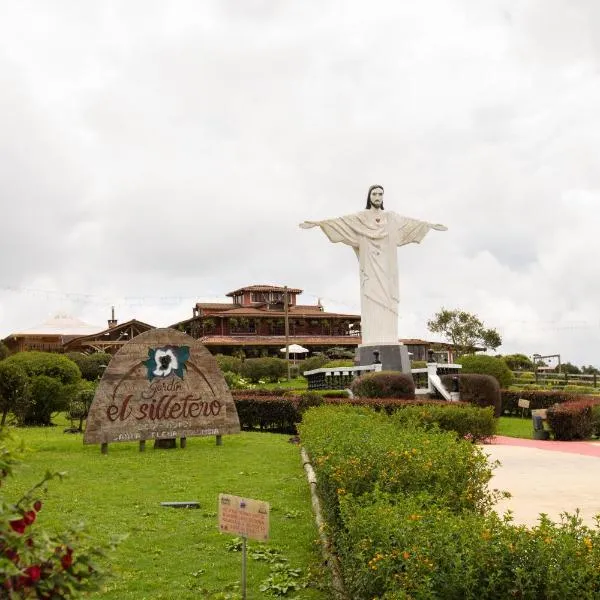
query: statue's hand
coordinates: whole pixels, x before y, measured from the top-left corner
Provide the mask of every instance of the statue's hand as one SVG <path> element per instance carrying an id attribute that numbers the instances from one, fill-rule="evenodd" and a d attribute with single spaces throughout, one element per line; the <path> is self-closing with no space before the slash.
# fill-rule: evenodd
<path id="1" fill-rule="evenodd" d="M 312 228 L 316 226 L 316 223 L 311 222 L 307 221 L 305 221 L 299 224 L 299 227 L 303 229 L 307 229 Z"/>
<path id="2" fill-rule="evenodd" d="M 431 227 L 432 229 L 440 231 L 447 231 L 448 229 L 447 227 L 441 224 L 432 224 Z"/>

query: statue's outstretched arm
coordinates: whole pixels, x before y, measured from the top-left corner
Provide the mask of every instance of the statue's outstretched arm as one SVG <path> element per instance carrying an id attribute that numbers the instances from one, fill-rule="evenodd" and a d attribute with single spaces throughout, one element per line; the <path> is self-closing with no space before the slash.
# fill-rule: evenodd
<path id="1" fill-rule="evenodd" d="M 301 223 L 300 222 L 299 227 L 303 229 L 307 229 L 312 228 L 319 225 L 319 223 L 318 222 L 310 221 L 305 221 Z"/>

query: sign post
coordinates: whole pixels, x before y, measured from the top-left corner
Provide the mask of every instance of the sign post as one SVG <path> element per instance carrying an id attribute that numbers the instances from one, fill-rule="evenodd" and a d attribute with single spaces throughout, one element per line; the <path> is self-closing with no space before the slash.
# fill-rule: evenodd
<path id="1" fill-rule="evenodd" d="M 242 599 L 246 600 L 247 546 L 247 539 L 251 538 L 261 541 L 267 541 L 269 536 L 269 514 L 270 508 L 267 502 L 259 501 L 226 494 L 219 494 L 218 501 L 218 514 L 219 528 L 221 532 L 236 535 L 242 537 Z"/>

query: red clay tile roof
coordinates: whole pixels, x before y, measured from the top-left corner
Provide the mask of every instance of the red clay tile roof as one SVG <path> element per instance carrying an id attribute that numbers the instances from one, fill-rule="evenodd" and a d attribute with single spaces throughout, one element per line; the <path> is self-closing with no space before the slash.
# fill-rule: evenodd
<path id="1" fill-rule="evenodd" d="M 278 291 L 282 292 L 286 290 L 282 286 L 264 285 L 251 285 L 233 291 L 226 294 L 229 297 L 237 295 L 245 291 L 254 291 L 261 292 Z M 288 288 L 288 293 L 293 293 L 300 294 L 304 290 L 292 288 Z"/>
<path id="2" fill-rule="evenodd" d="M 225 345 L 229 346 L 254 345 L 285 346 L 285 336 L 243 336 L 203 336 L 199 341 L 206 346 Z M 289 336 L 289 344 L 296 343 L 303 346 L 312 345 L 326 345 L 330 346 L 343 345 L 351 345 L 356 346 L 361 343 L 361 338 L 357 336 Z"/>

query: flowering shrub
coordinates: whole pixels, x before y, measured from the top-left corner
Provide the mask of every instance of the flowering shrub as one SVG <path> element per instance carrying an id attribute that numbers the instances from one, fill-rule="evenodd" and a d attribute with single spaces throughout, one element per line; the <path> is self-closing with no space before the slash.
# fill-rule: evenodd
<path id="1" fill-rule="evenodd" d="M 509 516 L 502 518 L 491 512 L 486 515 L 467 513 L 455 514 L 445 508 L 425 504 L 418 498 L 396 498 L 376 492 L 367 497 L 344 496 L 339 500 L 344 527 L 335 539 L 349 596 L 356 600 L 379 598 L 383 599 L 442 598 L 449 600 L 482 600 L 503 598 L 560 599 L 567 598 L 590 599 L 600 597 L 600 533 L 598 529 L 584 526 L 577 515 L 564 515 L 560 523 L 555 523 L 542 515 L 536 527 L 513 526 Z"/>
<path id="2" fill-rule="evenodd" d="M 64 474 L 47 472 L 43 479 L 14 504 L 8 501 L 0 494 L 0 598 L 7 598 L 12 600 L 30 598 L 51 599 L 78 598 L 83 592 L 96 589 L 103 575 L 95 561 L 105 554 L 88 540 L 80 526 L 56 535 L 50 535 L 39 528 L 38 517 L 44 506 L 38 495 L 48 481 Z M 12 474 L 17 461 L 5 443 L 7 434 L 5 429 L 0 429 L 0 487 L 4 484 L 6 478 Z"/>
<path id="3" fill-rule="evenodd" d="M 415 386 L 411 375 L 402 373 L 382 371 L 381 372 L 369 373 L 356 378 L 351 385 L 352 392 L 356 396 L 368 398 L 396 398 L 413 399 L 415 395 Z"/>
<path id="4" fill-rule="evenodd" d="M 488 491 L 487 484 L 492 474 L 492 469 L 481 450 L 472 444 L 464 441 L 457 441 L 454 433 L 446 432 L 432 433 L 413 428 L 399 428 L 386 414 L 379 414 L 365 408 L 325 406 L 308 410 L 298 428 L 303 443 L 311 458 L 317 474 L 318 490 L 328 522 L 339 524 L 339 497 L 345 494 L 359 496 L 377 489 L 394 494 L 426 494 L 436 503 L 457 512 L 465 510 L 479 512 L 489 508 L 497 499 L 496 493 Z"/>
<path id="5" fill-rule="evenodd" d="M 437 598 L 452 600 L 491 600 L 499 598 L 561 599 L 565 598 L 592 599 L 600 597 L 600 529 L 584 526 L 578 515 L 566 515 L 556 524 L 541 514 L 537 527 L 513 526 L 510 513 L 501 518 L 490 510 L 499 493 L 486 489 L 493 467 L 477 447 L 457 439 L 452 433 L 417 430 L 410 418 L 404 423 L 402 409 L 392 416 L 359 408 L 325 406 L 308 410 L 299 429 L 317 475 L 317 487 L 336 552 L 340 560 L 347 593 L 354 600 L 399 600 Z"/>
<path id="6" fill-rule="evenodd" d="M 524 399 L 529 400 L 530 404 L 529 411 L 535 409 L 546 409 L 554 405 L 579 400 L 598 400 L 598 396 L 588 396 L 562 391 L 550 390 L 552 391 L 528 390 L 522 390 L 515 392 L 502 390 L 502 409 L 504 414 L 510 414 L 521 415 L 522 409 L 518 407 L 518 399 Z"/>

